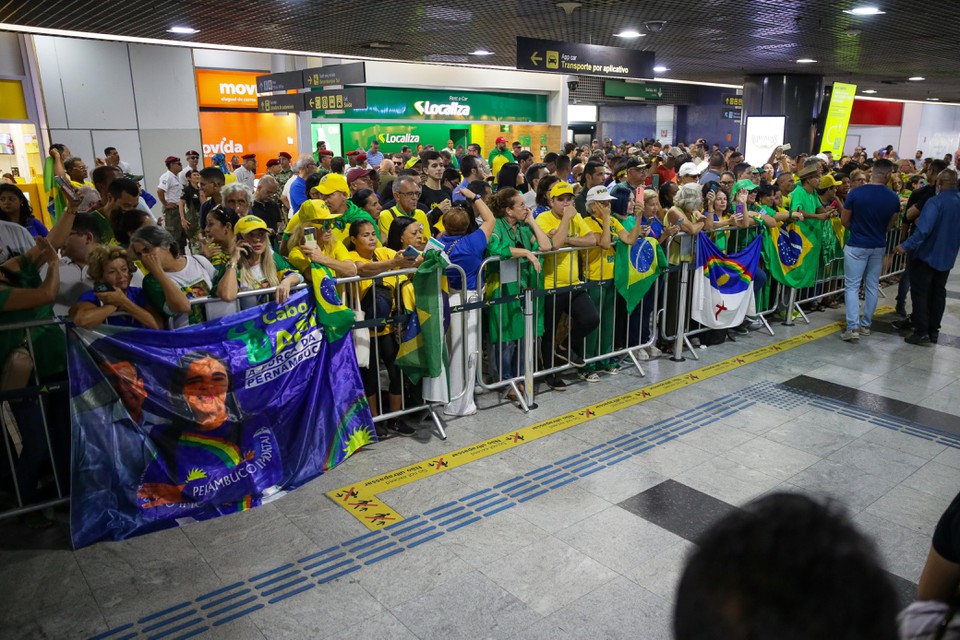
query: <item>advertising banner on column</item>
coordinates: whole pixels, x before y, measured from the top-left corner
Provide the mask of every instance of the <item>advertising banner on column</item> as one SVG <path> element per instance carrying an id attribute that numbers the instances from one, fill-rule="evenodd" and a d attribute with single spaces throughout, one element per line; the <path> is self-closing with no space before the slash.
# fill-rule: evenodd
<path id="1" fill-rule="evenodd" d="M 285 151 L 296 157 L 298 153 L 296 139 L 296 116 L 292 114 L 280 115 L 251 112 L 223 112 L 201 111 L 200 116 L 201 137 L 204 166 L 211 166 L 211 157 L 218 153 L 223 153 L 228 163 L 233 155 L 241 156 L 248 153 L 256 153 L 258 161 L 257 174 L 261 175 L 265 170 L 267 160 L 277 157 L 280 151 Z"/>
<path id="2" fill-rule="evenodd" d="M 832 152 L 834 156 L 838 158 L 842 155 L 846 136 L 856 94 L 857 85 L 840 83 L 834 83 L 825 121 L 820 152 Z"/>
<path id="3" fill-rule="evenodd" d="M 403 125 L 384 124 L 344 123 L 342 127 L 345 148 L 369 148 L 371 142 L 375 139 L 380 142 L 380 151 L 386 153 L 399 153 L 404 145 L 415 149 L 418 144 L 428 145 L 433 144 L 438 150 L 446 147 L 447 141 L 451 139 L 451 126 L 446 124 L 425 124 Z"/>

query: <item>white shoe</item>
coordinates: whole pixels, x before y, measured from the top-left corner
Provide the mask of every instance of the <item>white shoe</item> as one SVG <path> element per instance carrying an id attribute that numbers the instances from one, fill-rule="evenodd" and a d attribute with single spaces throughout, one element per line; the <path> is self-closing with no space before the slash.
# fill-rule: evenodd
<path id="1" fill-rule="evenodd" d="M 654 345 L 651 345 L 646 348 L 646 351 L 650 358 L 658 358 L 663 355 L 662 351 Z"/>
<path id="2" fill-rule="evenodd" d="M 649 360 L 649 356 L 646 350 L 642 348 L 634 350 L 633 352 L 638 361 L 645 361 Z"/>

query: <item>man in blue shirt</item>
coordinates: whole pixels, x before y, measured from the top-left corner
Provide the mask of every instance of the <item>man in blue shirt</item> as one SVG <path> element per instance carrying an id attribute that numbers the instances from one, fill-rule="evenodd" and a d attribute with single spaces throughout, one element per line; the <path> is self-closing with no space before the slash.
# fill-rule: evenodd
<path id="1" fill-rule="evenodd" d="M 885 185 L 896 166 L 889 160 L 879 159 L 874 165 L 870 184 L 852 189 L 844 202 L 841 220 L 843 226 L 850 230 L 850 236 L 844 248 L 846 328 L 841 335 L 843 341 L 858 341 L 861 335 L 869 336 L 872 317 L 877 305 L 883 257 L 886 245 L 886 231 L 900 210 L 899 196 Z M 859 292 L 862 281 L 865 296 L 861 320 L 860 314 Z"/>
<path id="2" fill-rule="evenodd" d="M 908 343 L 918 345 L 937 342 L 941 320 L 945 309 L 946 287 L 948 277 L 960 251 L 960 193 L 958 189 L 958 173 L 947 168 L 939 174 L 937 184 L 939 192 L 924 205 L 915 230 L 911 236 L 896 249 L 897 254 L 912 253 L 910 265 L 912 310 L 911 321 L 915 333 L 904 339 Z"/>
<path id="3" fill-rule="evenodd" d="M 454 203 L 467 201 L 465 197 L 461 192 L 471 181 L 478 180 L 482 181 L 484 177 L 482 166 L 479 160 L 476 156 L 468 155 L 462 158 L 460 162 L 460 170 L 464 180 L 452 191 L 452 200 Z"/>
<path id="4" fill-rule="evenodd" d="M 367 160 L 370 166 L 374 168 L 379 167 L 384 158 L 383 153 L 379 151 L 380 142 L 375 138 L 371 143 L 367 155 Z"/>

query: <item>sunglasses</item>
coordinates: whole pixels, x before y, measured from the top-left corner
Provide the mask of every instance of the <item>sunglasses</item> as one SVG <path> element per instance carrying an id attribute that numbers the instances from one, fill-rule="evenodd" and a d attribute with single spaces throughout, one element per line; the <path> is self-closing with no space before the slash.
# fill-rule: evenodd
<path id="1" fill-rule="evenodd" d="M 317 226 L 324 232 L 328 232 L 332 230 L 335 226 L 335 222 L 331 220 L 322 220 L 317 222 Z"/>

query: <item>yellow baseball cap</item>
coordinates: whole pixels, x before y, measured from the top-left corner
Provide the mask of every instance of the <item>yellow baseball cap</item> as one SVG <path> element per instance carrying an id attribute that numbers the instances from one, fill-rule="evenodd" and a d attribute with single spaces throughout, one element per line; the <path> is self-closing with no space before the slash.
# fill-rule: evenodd
<path id="1" fill-rule="evenodd" d="M 253 215 L 248 215 L 240 219 L 235 226 L 234 230 L 236 234 L 245 235 L 255 230 L 261 229 L 269 232 L 269 228 L 261 218 Z"/>
<path id="2" fill-rule="evenodd" d="M 324 201 L 317 199 L 312 199 L 304 202 L 301 206 L 298 212 L 299 219 L 301 223 L 317 220 L 326 220 L 339 218 L 343 214 L 333 214 L 329 209 Z"/>
<path id="3" fill-rule="evenodd" d="M 818 189 L 826 189 L 837 186 L 842 184 L 841 182 L 836 180 L 832 175 L 828 174 L 822 176 L 819 183 Z"/>
<path id="4" fill-rule="evenodd" d="M 349 196 L 350 192 L 346 179 L 343 175 L 336 173 L 328 173 L 323 176 L 316 188 L 319 193 L 323 195 L 329 195 L 335 192 L 339 191 Z"/>
<path id="5" fill-rule="evenodd" d="M 409 169 L 414 167 L 420 162 L 420 158 L 417 156 L 412 156 L 406 163 L 404 167 L 405 169 Z"/>
<path id="6" fill-rule="evenodd" d="M 574 195 L 573 187 L 569 183 L 561 181 L 552 186 L 550 192 L 549 197 L 552 198 L 558 197 L 564 195 Z"/>

